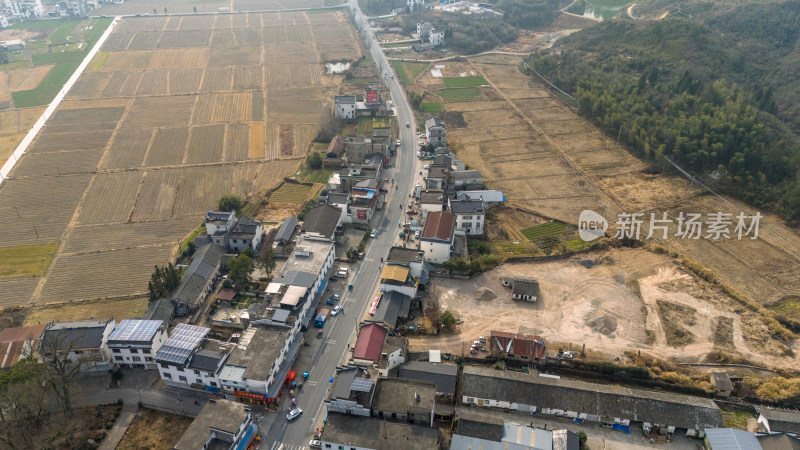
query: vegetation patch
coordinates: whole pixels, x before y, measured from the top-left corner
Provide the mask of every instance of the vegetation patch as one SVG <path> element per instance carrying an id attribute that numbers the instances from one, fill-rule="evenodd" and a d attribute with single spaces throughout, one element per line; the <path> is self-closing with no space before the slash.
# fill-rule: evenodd
<path id="1" fill-rule="evenodd" d="M 404 84 L 413 84 L 416 77 L 420 75 L 429 65 L 428 63 L 404 62 L 393 61 L 392 64 L 399 80 Z"/>
<path id="2" fill-rule="evenodd" d="M 475 77 L 468 77 L 446 78 L 442 79 L 446 88 L 471 87 L 481 86 L 489 84 L 487 80 L 482 77 L 479 76 Z"/>
<path id="3" fill-rule="evenodd" d="M 444 100 L 452 102 L 470 101 L 481 98 L 480 90 L 476 87 L 470 87 L 466 88 L 448 88 L 438 91 L 438 93 Z"/>
<path id="4" fill-rule="evenodd" d="M 733 334 L 734 330 L 733 326 L 734 322 L 732 318 L 723 316 L 718 316 L 716 319 L 716 324 L 714 332 L 714 343 L 715 347 L 719 347 L 731 350 L 734 348 Z"/>
<path id="5" fill-rule="evenodd" d="M 73 74 L 81 61 L 73 61 L 61 64 L 58 64 L 47 73 L 35 89 L 15 92 L 12 93 L 12 98 L 16 108 L 21 108 L 45 105 L 49 103 L 63 86 L 69 77 Z"/>
<path id="6" fill-rule="evenodd" d="M 309 184 L 289 183 L 284 182 L 270 197 L 270 201 L 277 202 L 300 204 L 303 204 L 313 186 Z"/>
<path id="7" fill-rule="evenodd" d="M 76 28 L 81 21 L 76 19 L 72 19 L 64 22 L 50 35 L 49 40 L 52 45 L 61 45 L 77 41 L 74 39 L 66 39 L 71 36 L 72 31 Z"/>
<path id="8" fill-rule="evenodd" d="M 656 300 L 659 312 L 666 336 L 667 344 L 674 347 L 683 347 L 694 342 L 694 335 L 686 328 L 693 326 L 696 322 L 696 309 L 688 306 L 662 300 Z"/>
<path id="9" fill-rule="evenodd" d="M 358 136 L 368 132 L 372 132 L 374 128 L 385 127 L 391 127 L 393 124 L 393 119 L 390 117 L 377 117 L 373 118 L 369 117 L 361 117 L 358 119 L 357 132 Z"/>
<path id="10" fill-rule="evenodd" d="M 148 300 L 145 296 L 140 298 L 105 300 L 58 305 L 32 310 L 25 319 L 23 326 L 42 324 L 57 321 L 65 321 L 82 320 L 92 318 L 108 318 L 112 317 L 119 321 L 120 320 L 143 316 L 148 306 Z"/>
<path id="11" fill-rule="evenodd" d="M 54 255 L 58 248 L 58 243 L 25 246 L 7 247 L 0 247 L 0 277 L 33 276 L 39 276 L 44 274 L 52 261 Z"/>
<path id="12" fill-rule="evenodd" d="M 335 171 L 327 169 L 310 170 L 312 169 L 301 169 L 294 177 L 297 181 L 323 184 L 327 183 L 331 175 Z"/>
<path id="13" fill-rule="evenodd" d="M 440 112 L 444 110 L 444 105 L 440 102 L 422 102 L 419 107 L 420 112 Z"/>

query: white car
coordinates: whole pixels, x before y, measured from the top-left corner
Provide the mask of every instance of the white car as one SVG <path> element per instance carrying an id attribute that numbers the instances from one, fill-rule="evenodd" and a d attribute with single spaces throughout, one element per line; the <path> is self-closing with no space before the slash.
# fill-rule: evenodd
<path id="1" fill-rule="evenodd" d="M 309 442 L 309 447 L 312 448 L 321 448 L 321 444 L 320 440 L 314 439 Z"/>
<path id="2" fill-rule="evenodd" d="M 372 230 L 372 233 L 371 231 L 370 236 L 371 238 L 375 238 L 377 235 L 377 230 Z"/>
<path id="3" fill-rule="evenodd" d="M 396 142 L 396 146 L 399 147 L 401 145 L 401 141 L 398 139 Z"/>
<path id="4" fill-rule="evenodd" d="M 425 166 L 424 164 L 424 169 L 426 169 L 426 170 L 430 168 L 430 164 L 426 164 Z"/>
<path id="5" fill-rule="evenodd" d="M 337 273 L 337 277 L 343 278 L 347 278 L 347 277 L 349 273 L 349 269 L 347 268 L 340 268 Z"/>
<path id="6" fill-rule="evenodd" d="M 335 301 L 339 301 L 341 297 L 340 296 L 339 294 L 333 294 L 331 298 Z"/>
<path id="7" fill-rule="evenodd" d="M 341 313 L 342 309 L 341 305 L 336 305 L 331 312 L 331 315 L 336 316 L 340 311 Z"/>
<path id="8" fill-rule="evenodd" d="M 300 416 L 303 412 L 304 411 L 300 408 L 293 408 L 288 411 L 288 412 L 286 416 L 287 420 L 290 421 Z"/>

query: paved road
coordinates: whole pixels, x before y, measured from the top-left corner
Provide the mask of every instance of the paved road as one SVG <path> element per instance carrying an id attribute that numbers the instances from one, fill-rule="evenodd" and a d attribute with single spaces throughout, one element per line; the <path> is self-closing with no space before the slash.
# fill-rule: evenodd
<path id="1" fill-rule="evenodd" d="M 286 450 L 306 447 L 316 427 L 318 417 L 325 414 L 323 402 L 336 368 L 348 350 L 347 346 L 354 334 L 358 321 L 374 293 L 381 268 L 381 258 L 386 257 L 399 231 L 397 223 L 401 221 L 404 208 L 397 206 L 405 204 L 411 190 L 415 168 L 416 134 L 415 120 L 402 88 L 396 77 L 388 76 L 385 80 L 396 108 L 402 145 L 396 156 L 395 166 L 385 177 L 394 179 L 398 189 L 390 192 L 382 215 L 374 216 L 372 225 L 379 233 L 368 249 L 360 269 L 352 277 L 354 290 L 345 294 L 342 300 L 343 314 L 330 318 L 323 329 L 326 337 L 325 347 L 310 373 L 309 378 L 298 397 L 297 405 L 305 411 L 302 417 L 290 423 L 286 422 L 285 414 L 279 414 L 269 431 L 265 448 Z M 354 0 L 350 0 L 349 5 L 366 41 L 367 46 L 381 73 L 393 73 L 365 18 Z"/>

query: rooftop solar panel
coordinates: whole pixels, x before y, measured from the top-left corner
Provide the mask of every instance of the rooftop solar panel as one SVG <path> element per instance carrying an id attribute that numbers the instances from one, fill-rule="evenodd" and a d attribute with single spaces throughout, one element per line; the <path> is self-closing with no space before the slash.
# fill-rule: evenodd
<path id="1" fill-rule="evenodd" d="M 182 364 L 186 362 L 193 351 L 203 340 L 209 331 L 207 328 L 184 324 L 179 324 L 173 331 L 172 335 L 157 352 L 156 358 L 160 360 Z"/>
<path id="2" fill-rule="evenodd" d="M 355 378 L 351 385 L 351 391 L 368 392 L 372 389 L 373 383 L 374 382 L 372 379 L 360 378 Z"/>
<path id="3" fill-rule="evenodd" d="M 155 334 L 163 322 L 159 320 L 123 320 L 114 330 L 108 338 L 112 341 L 149 341 Z"/>

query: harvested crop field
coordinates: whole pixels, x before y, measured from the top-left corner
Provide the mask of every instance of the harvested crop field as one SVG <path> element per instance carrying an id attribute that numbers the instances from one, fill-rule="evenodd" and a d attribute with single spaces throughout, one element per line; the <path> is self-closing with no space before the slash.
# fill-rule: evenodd
<path id="1" fill-rule="evenodd" d="M 641 249 L 610 249 L 550 262 L 507 264 L 467 280 L 436 278 L 435 283 L 441 309 L 449 309 L 463 323 L 457 326 L 456 333 L 447 333 L 436 336 L 411 336 L 409 344 L 412 350 L 438 349 L 456 354 L 462 353 L 463 344 L 493 330 L 540 335 L 547 341 L 569 342 L 578 347 L 585 344 L 588 349 L 600 350 L 611 359 L 629 350 L 646 352 L 687 362 L 698 362 L 714 350 L 735 351 L 752 361 L 780 367 L 797 367 L 799 356 L 782 356 L 777 342 L 761 329 L 762 324 L 758 316 L 740 315 L 740 308 L 720 290 L 687 271 L 668 257 Z M 510 288 L 502 287 L 500 277 L 533 276 L 540 284 L 540 299 L 536 302 L 511 300 Z"/>
<path id="2" fill-rule="evenodd" d="M 0 188 L 0 223 L 6 231 L 0 241 L 0 247 L 23 245 L 58 245 L 51 264 L 42 274 L 2 282 L 4 306 L 128 298 L 145 294 L 153 265 L 169 262 L 179 245 L 202 220 L 203 215 L 223 195 L 232 193 L 244 197 L 275 189 L 284 178 L 298 170 L 343 77 L 324 75 L 321 67 L 331 59 L 357 62 L 362 56 L 361 47 L 341 12 L 327 11 L 309 15 L 305 12 L 124 18 L 96 56 Z M 40 108 L 2 113 L 0 137 L 21 135 L 40 114 Z M 175 0 L 157 5 L 172 12 L 218 10 L 212 4 Z M 151 14 L 154 6 L 134 0 L 123 5 L 105 5 L 97 11 L 136 11 L 145 5 Z M 11 85 L 26 87 L 45 71 L 15 74 Z M 337 40 L 318 47 L 318 39 Z M 274 35 L 281 46 L 264 39 Z"/>

